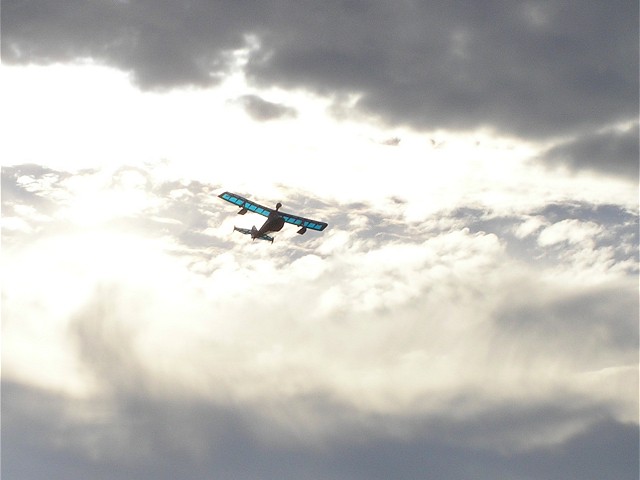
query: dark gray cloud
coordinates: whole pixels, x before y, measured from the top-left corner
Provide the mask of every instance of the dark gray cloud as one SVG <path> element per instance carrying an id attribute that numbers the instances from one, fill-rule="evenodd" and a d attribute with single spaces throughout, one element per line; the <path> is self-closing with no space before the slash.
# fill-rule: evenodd
<path id="1" fill-rule="evenodd" d="M 616 0 L 612 2 L 472 1 L 448 3 L 335 0 L 328 2 L 238 2 L 226 1 L 158 2 L 149 0 L 103 2 L 12 0 L 3 2 L 2 29 L 2 58 L 6 63 L 50 63 L 88 57 L 132 73 L 134 80 L 143 88 L 169 88 L 188 85 L 205 86 L 214 84 L 230 70 L 233 60 L 230 51 L 248 46 L 247 34 L 258 40 L 259 47 L 252 49 L 245 72 L 258 85 L 305 89 L 334 97 L 338 103 L 355 93 L 360 97 L 354 107 L 386 122 L 426 129 L 473 129 L 486 126 L 504 133 L 536 138 L 590 131 L 614 122 L 637 117 L 638 104 L 638 3 L 630 0 Z"/>
<path id="2" fill-rule="evenodd" d="M 631 2 L 619 2 L 615 5 L 516 2 L 508 3 L 487 1 L 447 5 L 378 3 L 336 3 L 292 24 L 296 43 L 277 35 L 263 60 L 256 54 L 249 66 L 249 72 L 258 81 L 277 82 L 292 86 L 310 86 L 324 92 L 356 92 L 362 94 L 357 106 L 392 122 L 428 128 L 441 127 L 459 129 L 487 126 L 526 136 L 551 135 L 620 118 L 634 118 L 637 101 L 637 39 L 635 22 L 637 6 Z M 271 45 L 267 36 L 266 47 Z"/>
<path id="3" fill-rule="evenodd" d="M 61 480 L 71 478 L 90 478 L 110 480 L 136 479 L 248 479 L 311 478 L 320 480 L 355 479 L 423 478 L 426 471 L 433 480 L 486 480 L 500 478 L 519 480 L 599 480 L 606 478 L 633 480 L 637 478 L 638 444 L 637 425 L 620 423 L 606 418 L 593 422 L 590 427 L 552 448 L 539 448 L 520 453 L 503 454 L 486 448 L 466 446 L 438 436 L 438 424 L 423 424 L 411 438 L 399 438 L 392 433 L 395 423 L 411 422 L 421 425 L 422 419 L 386 419 L 390 431 L 373 435 L 356 427 L 363 417 L 330 403 L 325 405 L 326 415 L 340 415 L 347 420 L 341 433 L 326 444 L 315 446 L 304 440 L 296 442 L 272 428 L 267 437 L 256 435 L 261 426 L 260 415 L 239 406 L 223 406 L 180 398 L 160 399 L 140 389 L 137 394 L 121 392 L 110 402 L 99 404 L 69 398 L 15 383 L 2 381 L 3 422 L 2 436 L 3 450 L 2 476 L 8 478 Z M 519 412 L 523 417 L 540 414 L 561 419 L 571 413 L 556 408 L 554 412 Z M 497 412 L 481 425 L 466 424 L 448 425 L 466 431 L 506 417 Z"/>
<path id="4" fill-rule="evenodd" d="M 531 298 L 521 303 L 512 304 L 497 316 L 500 334 L 508 337 L 538 339 L 530 344 L 536 349 L 535 354 L 547 355 L 556 350 L 570 349 L 573 353 L 572 358 L 586 369 L 593 365 L 607 364 L 607 352 L 613 351 L 625 358 L 628 365 L 632 365 L 638 360 L 638 323 L 632 320 L 638 318 L 638 301 L 632 287 L 618 285 L 613 287 L 584 289 L 578 293 L 564 292 L 557 298 L 545 301 L 540 298 Z M 591 339 L 598 343 L 598 347 L 590 343 Z M 521 350 L 522 355 L 528 354 Z"/>
<path id="5" fill-rule="evenodd" d="M 266 121 L 284 118 L 296 117 L 296 110 L 286 105 L 270 102 L 256 95 L 246 95 L 239 98 L 238 100 L 249 116 L 258 121 Z"/>
<path id="6" fill-rule="evenodd" d="M 561 164 L 573 168 L 583 168 L 605 173 L 626 177 L 638 181 L 640 157 L 638 122 L 633 125 L 623 130 L 611 130 L 601 133 L 581 136 L 571 141 L 555 146 L 542 155 L 542 159 L 552 164 Z"/>
<path id="7" fill-rule="evenodd" d="M 107 64 L 131 73 L 135 82 L 142 88 L 162 89 L 188 85 L 206 86 L 215 84 L 227 69 L 230 61 L 229 50 L 243 45 L 242 32 L 236 19 L 244 7 L 236 3 L 218 4 L 207 2 L 184 3 L 164 2 L 87 2 L 74 0 L 43 3 L 27 1 L 10 2 L 3 6 L 2 31 L 2 61 L 9 63 L 41 63 L 70 62 L 80 59 L 90 59 Z"/>

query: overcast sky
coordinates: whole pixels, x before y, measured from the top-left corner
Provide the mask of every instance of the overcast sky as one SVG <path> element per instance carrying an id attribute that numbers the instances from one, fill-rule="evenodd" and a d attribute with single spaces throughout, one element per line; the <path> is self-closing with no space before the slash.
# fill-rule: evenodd
<path id="1" fill-rule="evenodd" d="M 2 294 L 2 475 L 8 479 L 379 479 L 637 480 L 638 476 L 638 2 L 480 1 L 296 1 L 4 0 L 2 6 Z M 292 213 L 326 221 L 328 229 L 299 236 L 286 226 L 271 245 L 233 232 L 233 227 L 259 226 L 264 217 L 236 215 L 237 209 L 216 196 L 227 190 Z"/>

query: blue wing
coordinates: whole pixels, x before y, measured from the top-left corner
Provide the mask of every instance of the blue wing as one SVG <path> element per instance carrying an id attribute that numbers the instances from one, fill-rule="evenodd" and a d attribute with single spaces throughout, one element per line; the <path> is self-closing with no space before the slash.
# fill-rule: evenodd
<path id="1" fill-rule="evenodd" d="M 318 231 L 322 231 L 327 227 L 327 223 L 314 220 L 289 214 L 283 212 L 279 212 L 281 216 L 285 222 L 290 224 Z"/>
<path id="2" fill-rule="evenodd" d="M 225 192 L 219 195 L 220 198 L 247 210 L 268 217 L 273 210 L 251 201 L 239 195 L 229 192 Z"/>
<path id="3" fill-rule="evenodd" d="M 223 192 L 219 197 L 241 208 L 267 217 L 275 210 L 253 202 L 239 195 L 229 192 Z M 282 212 L 278 212 L 285 222 L 297 226 L 318 231 L 324 230 L 328 224 L 323 222 Z"/>

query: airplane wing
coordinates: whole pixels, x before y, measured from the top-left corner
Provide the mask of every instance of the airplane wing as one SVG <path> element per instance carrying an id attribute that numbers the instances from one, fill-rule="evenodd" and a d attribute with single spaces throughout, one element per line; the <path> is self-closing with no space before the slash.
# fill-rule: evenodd
<path id="1" fill-rule="evenodd" d="M 263 216 L 268 217 L 270 213 L 274 210 L 261 205 L 251 201 L 239 195 L 229 192 L 225 192 L 221 194 L 220 193 L 219 197 L 235 205 L 236 205 L 242 209 L 263 215 Z"/>
<path id="2" fill-rule="evenodd" d="M 318 231 L 322 231 L 327 227 L 327 223 L 302 217 L 297 216 L 283 212 L 279 212 L 281 216 L 284 220 L 287 223 L 301 227 Z"/>
<path id="3" fill-rule="evenodd" d="M 241 208 L 240 214 L 249 211 L 260 214 L 266 217 L 275 210 L 256 203 L 236 194 L 229 192 L 223 192 L 219 197 Z M 321 231 L 327 227 L 327 223 L 319 221 L 282 212 L 278 212 L 285 222 L 303 228 Z"/>

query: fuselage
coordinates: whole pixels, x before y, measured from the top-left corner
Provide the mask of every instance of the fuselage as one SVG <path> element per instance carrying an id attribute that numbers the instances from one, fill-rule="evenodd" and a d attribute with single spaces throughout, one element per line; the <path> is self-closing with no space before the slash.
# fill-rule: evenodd
<path id="1" fill-rule="evenodd" d="M 258 238 L 265 234 L 269 232 L 276 232 L 280 231 L 283 227 L 285 222 L 278 212 L 278 211 L 281 206 L 280 202 L 276 206 L 276 210 L 270 213 L 267 219 L 261 227 L 257 230 L 253 230 L 251 235 L 253 239 Z"/>

